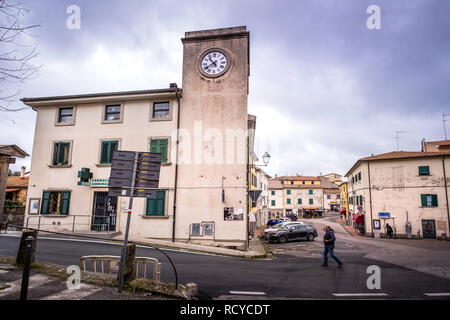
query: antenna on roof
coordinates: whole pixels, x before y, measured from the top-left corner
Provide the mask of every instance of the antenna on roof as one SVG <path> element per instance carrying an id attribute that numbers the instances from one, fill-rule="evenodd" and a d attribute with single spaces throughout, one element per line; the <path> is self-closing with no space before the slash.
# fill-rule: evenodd
<path id="1" fill-rule="evenodd" d="M 444 129 L 445 140 L 447 140 L 447 135 L 445 123 L 448 120 L 445 120 L 445 117 L 450 115 L 450 114 L 446 113 L 448 114 L 442 113 L 442 118 Z"/>
<path id="2" fill-rule="evenodd" d="M 397 151 L 399 151 L 399 134 L 402 133 L 408 133 L 405 131 L 398 131 L 397 129 L 396 133 L 396 137 L 395 138 L 397 142 Z"/>

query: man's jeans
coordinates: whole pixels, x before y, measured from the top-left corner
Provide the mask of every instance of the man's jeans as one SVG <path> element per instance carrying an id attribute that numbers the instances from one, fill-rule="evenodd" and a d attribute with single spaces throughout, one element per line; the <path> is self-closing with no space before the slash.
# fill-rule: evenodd
<path id="1" fill-rule="evenodd" d="M 324 263 L 322 264 L 327 265 L 328 263 L 328 253 L 330 253 L 330 256 L 340 265 L 343 263 L 333 254 L 334 246 L 335 245 L 326 245 L 325 243 L 324 250 Z"/>

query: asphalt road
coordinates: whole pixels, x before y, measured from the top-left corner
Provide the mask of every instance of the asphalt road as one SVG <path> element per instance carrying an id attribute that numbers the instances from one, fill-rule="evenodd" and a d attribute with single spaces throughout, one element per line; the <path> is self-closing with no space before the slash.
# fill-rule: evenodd
<path id="1" fill-rule="evenodd" d="M 449 299 L 450 297 L 428 296 L 424 293 L 450 293 L 450 280 L 404 268 L 379 261 L 362 258 L 366 253 L 364 248 L 346 242 L 337 244 L 336 253 L 345 263 L 343 269 L 338 269 L 334 261 L 330 260 L 328 268 L 320 267 L 322 247 L 318 240 L 313 242 L 300 241 L 279 245 L 271 245 L 275 258 L 265 260 L 218 256 L 174 251 L 170 250 L 165 251 L 175 263 L 180 283 L 195 282 L 199 286 L 200 299 L 211 299 L 260 298 L 285 299 L 289 298 L 304 299 L 357 299 L 361 298 L 378 299 L 382 298 L 397 299 Z M 49 240 L 39 238 L 37 247 L 36 260 L 65 265 L 78 265 L 80 257 L 86 255 L 120 255 L 120 245 L 56 239 Z M 155 249 L 138 247 L 137 256 L 156 257 L 162 264 L 162 281 L 174 282 L 175 277 L 167 258 Z M 19 243 L 19 237 L 2 236 L 0 238 L 0 255 L 15 256 Z M 381 289 L 368 290 L 366 283 L 367 279 L 370 275 L 366 272 L 369 265 L 378 265 L 381 269 Z"/>

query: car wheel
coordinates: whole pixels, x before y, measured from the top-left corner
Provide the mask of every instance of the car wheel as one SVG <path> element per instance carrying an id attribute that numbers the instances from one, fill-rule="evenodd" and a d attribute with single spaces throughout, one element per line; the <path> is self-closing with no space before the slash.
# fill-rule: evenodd
<path id="1" fill-rule="evenodd" d="M 310 241 L 314 241 L 314 237 L 315 238 L 313 234 L 311 234 L 311 233 L 307 235 L 307 240 Z"/>
<path id="2" fill-rule="evenodd" d="M 287 237 L 285 236 L 281 236 L 278 238 L 279 242 L 279 243 L 283 244 L 287 242 Z"/>

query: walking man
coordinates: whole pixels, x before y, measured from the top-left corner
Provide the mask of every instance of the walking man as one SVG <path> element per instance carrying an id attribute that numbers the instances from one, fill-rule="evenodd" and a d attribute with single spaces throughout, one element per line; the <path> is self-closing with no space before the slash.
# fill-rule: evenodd
<path id="1" fill-rule="evenodd" d="M 386 226 L 387 232 L 387 236 L 390 240 L 391 239 L 393 234 L 393 230 L 391 226 L 387 223 Z"/>
<path id="2" fill-rule="evenodd" d="M 336 238 L 334 234 L 334 230 L 330 228 L 327 224 L 324 228 L 325 232 L 324 239 L 324 261 L 322 265 L 320 266 L 324 267 L 328 267 L 328 253 L 330 253 L 330 255 L 338 264 L 338 268 L 342 268 L 343 263 L 333 254 L 334 246 L 334 245 Z"/>

